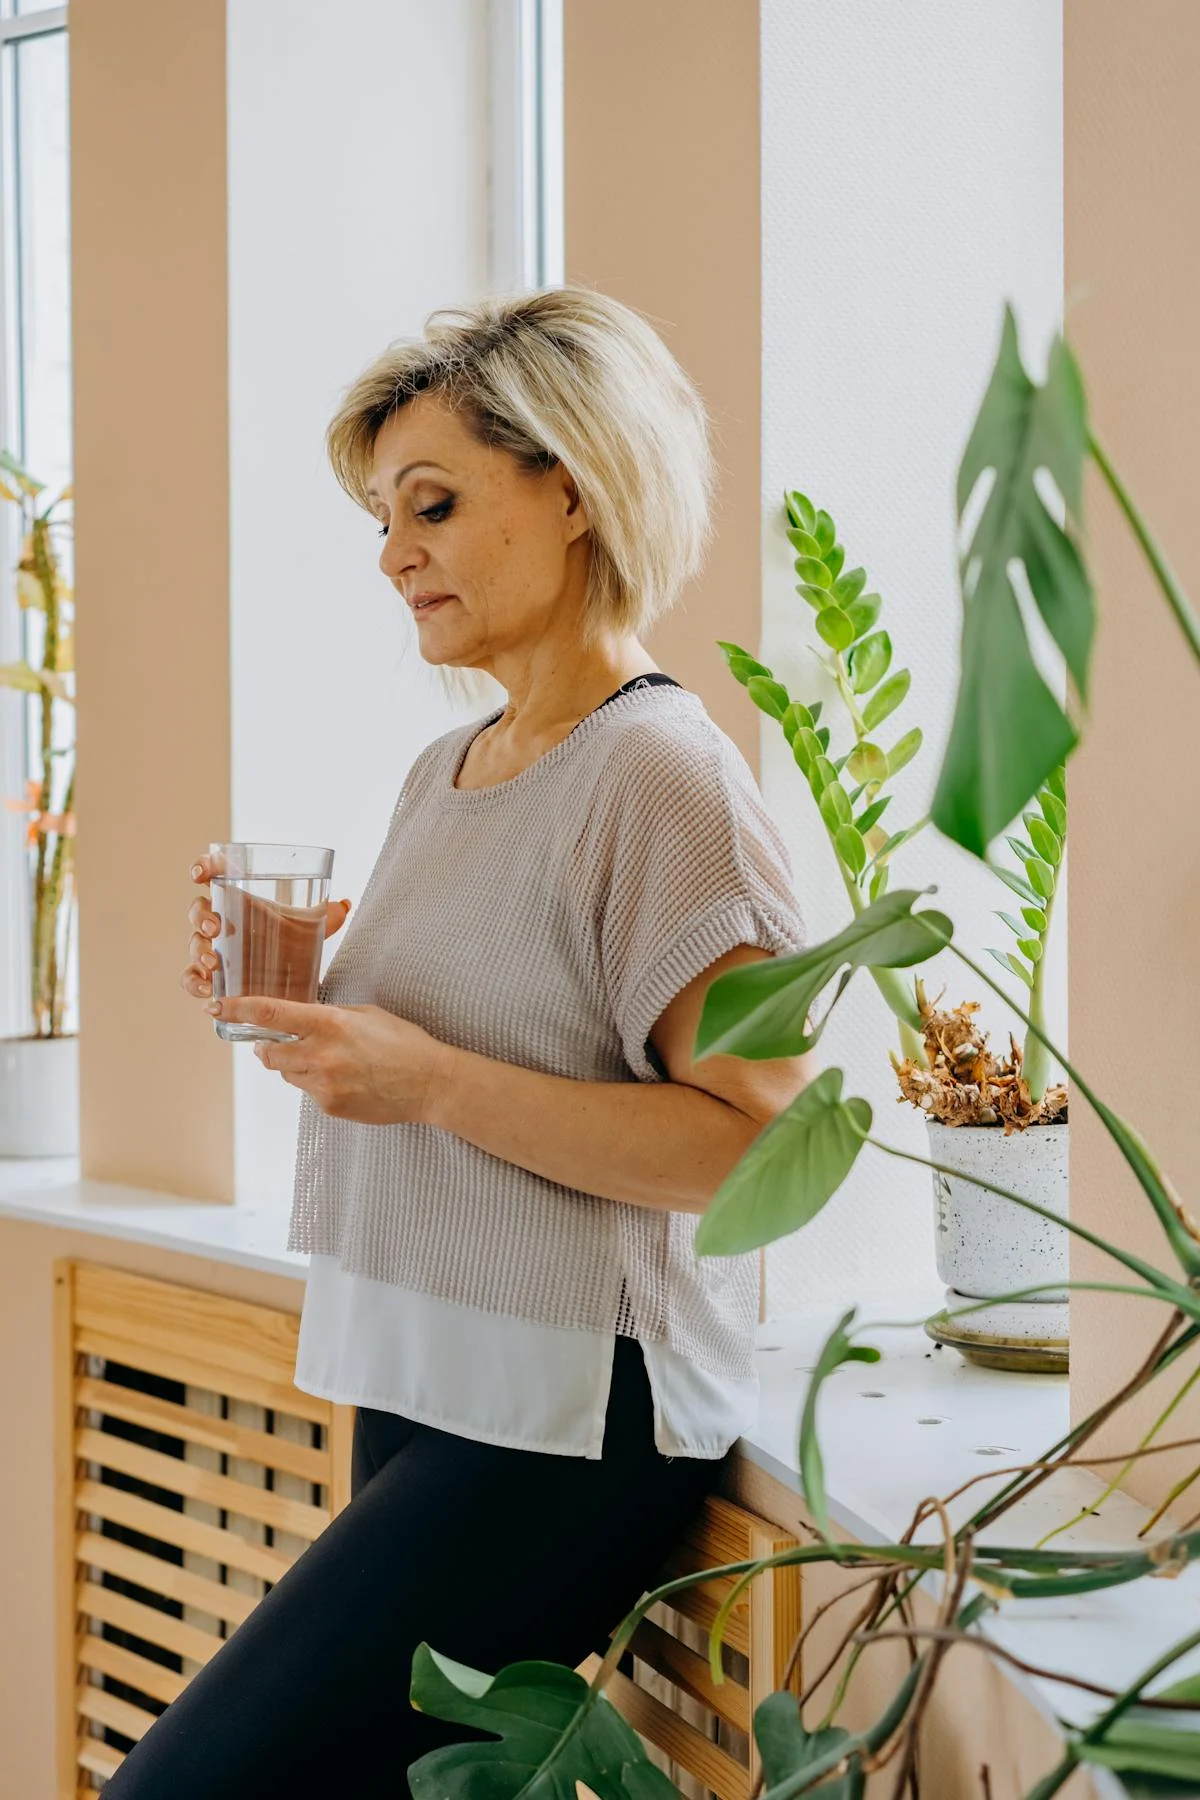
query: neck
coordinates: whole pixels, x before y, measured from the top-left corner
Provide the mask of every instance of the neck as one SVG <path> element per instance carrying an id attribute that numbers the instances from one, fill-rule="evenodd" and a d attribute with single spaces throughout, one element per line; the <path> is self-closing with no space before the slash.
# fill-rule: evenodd
<path id="1" fill-rule="evenodd" d="M 519 664 L 515 659 L 507 669 L 497 666 L 492 672 L 509 694 L 502 716 L 492 728 L 497 738 L 507 739 L 513 746 L 532 745 L 571 728 L 632 677 L 657 671 L 657 665 L 635 636 L 609 636 L 591 650 L 545 644 Z"/>

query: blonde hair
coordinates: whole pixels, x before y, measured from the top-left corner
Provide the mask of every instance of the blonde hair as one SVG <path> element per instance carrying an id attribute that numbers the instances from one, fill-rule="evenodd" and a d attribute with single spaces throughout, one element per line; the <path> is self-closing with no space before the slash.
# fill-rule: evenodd
<path id="1" fill-rule="evenodd" d="M 695 387 L 654 329 L 636 311 L 607 296 L 582 287 L 572 286 L 484 298 L 471 305 L 437 310 L 426 318 L 423 338 L 396 340 L 351 385 L 327 430 L 326 447 L 335 475 L 346 492 L 366 509 L 375 440 L 386 420 L 421 393 L 437 393 L 482 443 L 507 451 L 531 474 L 562 464 L 577 487 L 590 523 L 590 557 L 583 626 L 585 645 L 593 644 L 601 628 L 640 634 L 675 603 L 686 582 L 699 571 L 711 533 L 710 510 L 714 477 L 704 405 Z"/>

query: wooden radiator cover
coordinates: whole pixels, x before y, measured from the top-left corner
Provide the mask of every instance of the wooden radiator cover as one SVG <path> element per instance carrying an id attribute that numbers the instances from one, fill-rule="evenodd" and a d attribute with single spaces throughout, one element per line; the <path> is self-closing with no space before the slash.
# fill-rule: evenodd
<path id="1" fill-rule="evenodd" d="M 305 1395 L 292 1383 L 299 1319 L 295 1314 L 89 1263 L 65 1260 L 55 1265 L 56 1505 L 58 1593 L 59 1800 L 93 1797 L 156 1718 L 349 1498 L 353 1410 Z M 759 1771 L 749 1733 L 754 1707 L 782 1681 L 800 1619 L 800 1570 L 793 1566 L 764 1573 L 744 1592 L 728 1623 L 723 1684 L 711 1683 L 705 1636 L 730 1581 L 703 1583 L 647 1616 L 632 1644 L 631 1674 L 616 1673 L 606 1692 L 686 1794 L 746 1800 Z M 658 1580 L 706 1567 L 769 1555 L 796 1542 L 777 1526 L 715 1496 L 701 1508 Z"/>
<path id="2" fill-rule="evenodd" d="M 56 1264 L 56 1516 L 58 1543 L 59 1800 L 92 1796 L 168 1704 L 348 1499 L 353 1411 L 301 1393 L 292 1382 L 299 1319 L 294 1314 L 83 1262 Z"/>

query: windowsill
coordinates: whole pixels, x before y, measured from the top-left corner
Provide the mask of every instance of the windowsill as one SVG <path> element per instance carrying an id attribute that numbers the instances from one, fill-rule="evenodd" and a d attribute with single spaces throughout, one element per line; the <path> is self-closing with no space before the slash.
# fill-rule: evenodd
<path id="1" fill-rule="evenodd" d="M 885 1354 L 878 1364 L 848 1363 L 830 1377 L 819 1415 L 831 1520 L 849 1537 L 868 1544 L 897 1539 L 923 1496 L 949 1493 L 970 1478 L 1031 1460 L 1063 1436 L 1070 1418 L 1067 1377 L 1013 1374 L 974 1368 L 949 1349 L 935 1350 L 918 1322 L 942 1303 L 939 1288 L 860 1308 L 865 1321 L 908 1320 L 905 1328 L 867 1333 Z M 277 1210 L 196 1202 L 122 1185 L 81 1180 L 75 1159 L 0 1159 L 0 1215 L 209 1257 L 303 1280 L 308 1258 L 285 1250 L 286 1218 Z M 1200 1606 L 1200 1568 L 1193 1566 L 1171 1581 L 1155 1582 L 1153 1606 L 1142 1583 L 1066 1599 L 1016 1603 L 985 1621 L 989 1637 L 1024 1660 L 1066 1670 L 1115 1689 L 1124 1686 L 1171 1642 L 1193 1631 Z M 768 1323 L 759 1328 L 758 1359 L 763 1391 L 758 1426 L 738 1443 L 738 1455 L 799 1496 L 796 1438 L 807 1373 L 843 1306 Z M 1057 1476 L 1001 1521 L 993 1537 L 1027 1546 L 1098 1498 L 1104 1484 L 1082 1468 Z M 1132 1543 L 1149 1510 L 1119 1492 L 1056 1542 L 1090 1548 Z M 1070 1687 L 1005 1671 L 1045 1716 L 1085 1721 L 1102 1705 Z M 1003 1477 L 999 1472 L 951 1504 L 951 1519 L 960 1524 Z M 1099 1769 L 1091 1775 L 1095 1794 L 1123 1796 L 1124 1786 Z M 1199 1651 L 1174 1667 L 1172 1680 L 1200 1668 Z M 917 1537 L 937 1536 L 932 1526 Z"/>

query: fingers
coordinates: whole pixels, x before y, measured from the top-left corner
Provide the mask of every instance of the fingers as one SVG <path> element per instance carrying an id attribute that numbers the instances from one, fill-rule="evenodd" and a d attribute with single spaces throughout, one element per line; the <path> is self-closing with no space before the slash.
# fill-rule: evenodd
<path id="1" fill-rule="evenodd" d="M 211 940 L 219 933 L 219 919 L 205 896 L 197 896 L 187 908 L 187 918 L 193 928 L 188 945 L 189 964 L 181 976 L 181 986 L 194 997 L 207 1000 L 212 995 L 212 973 L 219 965 L 219 958 Z M 215 871 L 217 858 L 202 856 L 191 866 L 190 875 L 195 882 L 207 882 Z"/>
<path id="2" fill-rule="evenodd" d="M 326 938 L 336 933 L 344 924 L 349 915 L 352 905 L 351 899 L 346 899 L 329 902 L 327 906 Z"/>

